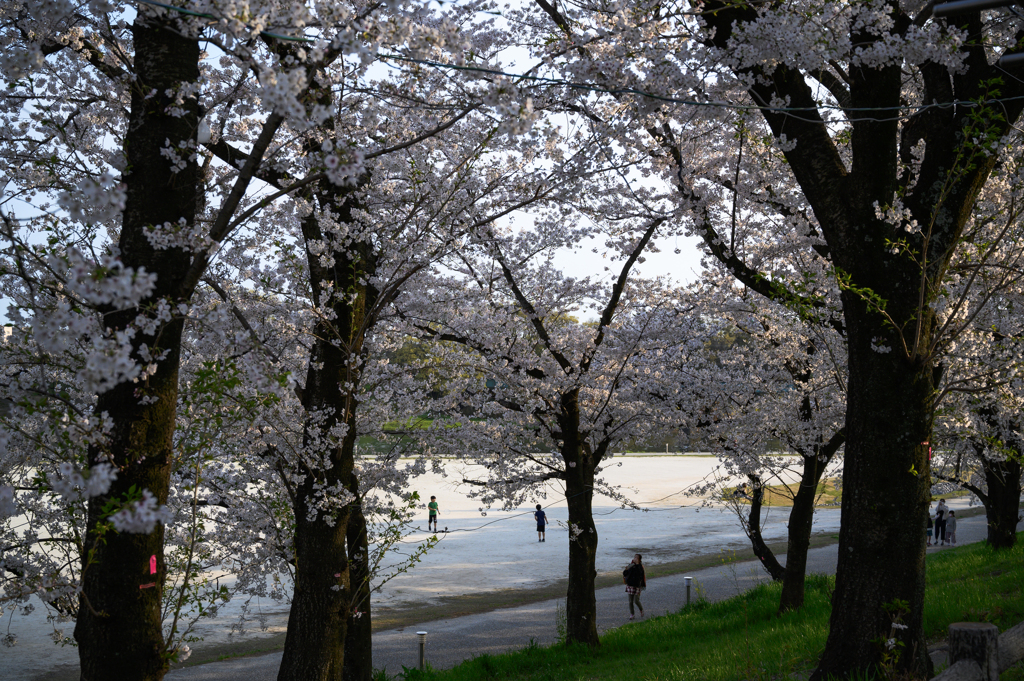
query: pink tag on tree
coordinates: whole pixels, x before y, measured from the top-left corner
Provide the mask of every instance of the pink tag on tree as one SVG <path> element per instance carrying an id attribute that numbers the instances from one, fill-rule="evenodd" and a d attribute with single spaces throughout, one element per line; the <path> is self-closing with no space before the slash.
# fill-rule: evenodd
<path id="1" fill-rule="evenodd" d="M 155 555 L 152 555 L 150 559 L 150 570 L 151 574 L 157 574 L 157 559 Z"/>

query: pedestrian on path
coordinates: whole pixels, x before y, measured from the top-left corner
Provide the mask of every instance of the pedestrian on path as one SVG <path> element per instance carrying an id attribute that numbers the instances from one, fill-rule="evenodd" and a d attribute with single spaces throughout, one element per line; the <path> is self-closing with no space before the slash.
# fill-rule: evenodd
<path id="1" fill-rule="evenodd" d="M 623 579 L 626 586 L 625 590 L 628 595 L 628 602 L 630 615 L 628 619 L 633 620 L 635 616 L 634 605 L 639 609 L 641 619 L 644 617 L 644 610 L 640 598 L 640 594 L 646 587 L 646 579 L 645 570 L 642 564 L 642 554 L 636 553 L 630 564 L 623 572 Z"/>
<path id="2" fill-rule="evenodd" d="M 545 525 L 549 522 L 540 504 L 537 504 L 535 513 L 534 514 L 537 525 L 536 527 L 538 534 L 538 542 L 546 542 L 545 533 Z"/>
<path id="3" fill-rule="evenodd" d="M 437 525 L 439 513 L 439 507 L 435 496 L 431 496 L 428 506 L 428 531 L 431 531 L 431 524 L 433 524 L 433 531 L 437 533 Z"/>
<path id="4" fill-rule="evenodd" d="M 934 522 L 934 517 L 931 509 L 931 505 L 929 503 L 928 515 L 926 525 L 927 547 L 932 545 L 933 530 Z"/>
<path id="5" fill-rule="evenodd" d="M 949 511 L 944 499 L 940 499 L 936 511 L 936 521 L 935 525 L 936 532 L 935 540 L 940 546 L 945 545 L 946 541 L 947 515 Z"/>
<path id="6" fill-rule="evenodd" d="M 948 516 L 946 530 L 946 536 L 949 544 L 955 546 L 956 544 L 956 534 L 957 520 L 955 516 L 955 511 L 950 510 Z"/>

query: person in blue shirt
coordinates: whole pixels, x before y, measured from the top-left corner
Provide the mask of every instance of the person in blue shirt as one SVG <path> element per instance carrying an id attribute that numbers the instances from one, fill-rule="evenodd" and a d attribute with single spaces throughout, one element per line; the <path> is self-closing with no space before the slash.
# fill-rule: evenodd
<path id="1" fill-rule="evenodd" d="M 540 504 L 537 504 L 534 516 L 537 523 L 538 541 L 541 542 L 545 542 L 545 525 L 549 522 Z"/>

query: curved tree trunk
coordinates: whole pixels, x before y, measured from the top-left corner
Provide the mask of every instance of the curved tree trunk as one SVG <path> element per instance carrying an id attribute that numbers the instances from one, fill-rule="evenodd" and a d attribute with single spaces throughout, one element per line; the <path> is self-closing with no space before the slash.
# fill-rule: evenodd
<path id="1" fill-rule="evenodd" d="M 807 557 L 813 524 L 814 505 L 817 497 L 817 488 L 828 465 L 845 441 L 845 429 L 840 429 L 826 442 L 816 444 L 810 456 L 803 454 L 803 467 L 800 485 L 795 496 L 788 526 L 788 542 L 786 566 L 787 570 L 784 578 L 779 613 L 803 607 Z M 809 398 L 805 398 L 803 408 L 809 419 L 811 407 Z"/>
<path id="2" fill-rule="evenodd" d="M 752 492 L 751 503 L 746 524 L 746 533 L 751 542 L 753 551 L 761 562 L 762 566 L 771 577 L 773 581 L 782 581 L 787 569 L 780 564 L 774 554 L 764 541 L 760 531 L 761 521 L 761 511 L 764 493 L 764 487 L 758 476 L 750 475 Z"/>
<path id="3" fill-rule="evenodd" d="M 156 337 L 137 334 L 132 343 L 136 351 L 143 343 L 168 352 L 148 379 L 135 383 L 123 383 L 98 396 L 96 414 L 106 412 L 114 422 L 108 449 L 89 451 L 90 461 L 98 464 L 108 453 L 119 472 L 107 495 L 90 499 L 80 609 L 74 633 L 79 648 L 82 680 L 161 680 L 168 666 L 162 629 L 161 596 L 166 576 L 163 552 L 163 526 L 148 535 L 98 531 L 106 516 L 104 506 L 110 499 L 125 499 L 130 487 L 149 490 L 162 505 L 167 501 L 175 425 L 182 322 L 176 319 L 161 327 Z M 184 219 L 190 225 L 195 221 L 199 187 L 198 168 L 193 160 L 176 174 L 161 153 L 166 140 L 193 140 L 198 122 L 198 103 L 193 97 L 175 105 L 183 115 L 173 115 L 167 111 L 175 99 L 165 94 L 199 79 L 199 48 L 197 42 L 164 29 L 140 10 L 132 29 L 135 48 L 135 77 L 127 135 L 124 144 L 129 171 L 124 175 L 127 197 L 119 243 L 122 261 L 127 267 L 142 268 L 157 275 L 156 289 L 146 303 L 178 295 L 183 273 L 189 269 L 190 255 L 178 249 L 154 250 L 142 232 L 145 226 Z M 105 320 L 110 329 L 126 328 L 140 311 L 110 311 Z M 154 404 L 139 404 L 142 395 L 158 398 Z M 156 575 L 150 571 L 151 556 L 156 558 Z M 148 363 L 133 352 L 136 362 Z"/>

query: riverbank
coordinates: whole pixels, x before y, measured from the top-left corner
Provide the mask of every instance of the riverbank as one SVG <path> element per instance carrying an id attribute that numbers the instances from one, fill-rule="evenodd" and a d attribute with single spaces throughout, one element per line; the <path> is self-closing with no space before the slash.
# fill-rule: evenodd
<path id="1" fill-rule="evenodd" d="M 377 609 L 373 614 L 373 631 L 400 630 L 419 623 L 487 613 L 502 609 L 529 605 L 564 597 L 567 587 L 567 580 L 559 580 L 553 583 L 529 589 L 503 589 L 468 595 L 443 597 L 436 602 L 412 606 Z M 749 546 L 742 548 L 705 554 L 691 558 L 647 566 L 649 579 L 693 573 L 708 568 L 734 564 L 752 563 L 757 558 Z M 284 633 L 265 638 L 219 645 L 212 649 L 197 651 L 184 665 L 175 665 L 178 669 L 216 661 L 269 653 L 284 649 Z M 838 534 L 834 532 L 821 532 L 811 536 L 810 550 L 838 544 Z M 621 573 L 608 571 L 597 574 L 596 588 L 601 589 L 621 584 Z M 957 510 L 961 519 L 985 515 L 982 506 Z M 787 550 L 786 542 L 779 541 L 768 544 L 775 555 L 784 555 Z"/>

